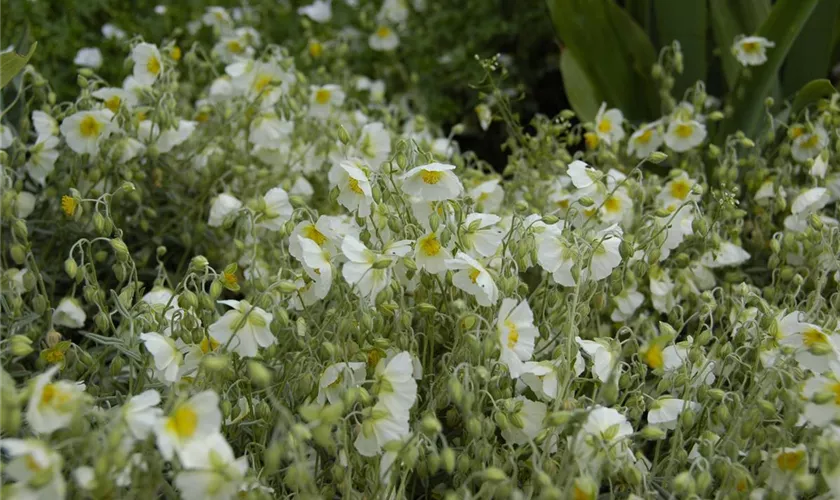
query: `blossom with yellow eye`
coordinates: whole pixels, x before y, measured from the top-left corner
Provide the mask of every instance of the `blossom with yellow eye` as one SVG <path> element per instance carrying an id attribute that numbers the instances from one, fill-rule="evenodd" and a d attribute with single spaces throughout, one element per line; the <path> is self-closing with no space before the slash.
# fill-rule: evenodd
<path id="1" fill-rule="evenodd" d="M 694 187 L 697 182 L 693 179 L 689 177 L 687 173 L 682 173 L 667 182 L 662 188 L 656 199 L 658 204 L 669 211 L 672 212 L 685 203 L 699 199 L 699 195 L 694 192 Z"/>
<path id="2" fill-rule="evenodd" d="M 60 126 L 60 130 L 68 146 L 77 153 L 94 155 L 98 153 L 101 142 L 109 137 L 116 127 L 111 122 L 115 114 L 108 109 L 98 109 L 100 110 L 81 111 L 69 116 L 63 120 Z"/>
<path id="3" fill-rule="evenodd" d="M 526 299 L 518 303 L 515 299 L 505 298 L 500 307 L 496 323 L 497 334 L 501 346 L 500 361 L 508 367 L 511 378 L 518 378 L 524 371 L 523 363 L 531 359 L 539 332 L 533 323 L 533 314 Z"/>
<path id="4" fill-rule="evenodd" d="M 415 261 L 419 269 L 424 269 L 428 272 L 437 274 L 447 272 L 446 261 L 452 257 L 450 251 L 444 246 L 435 232 L 430 232 L 419 238 L 415 246 Z"/>
<path id="5" fill-rule="evenodd" d="M 171 460 L 176 452 L 180 455 L 190 443 L 204 439 L 220 431 L 222 420 L 222 414 L 219 408 L 219 397 L 212 389 L 196 394 L 187 400 L 176 405 L 168 415 L 159 419 L 155 427 L 157 446 L 164 459 Z"/>
<path id="6" fill-rule="evenodd" d="M 0 442 L 0 447 L 4 453 L 4 479 L 11 479 L 14 483 L 4 482 L 3 488 L 4 498 L 29 499 L 63 499 L 66 495 L 66 485 L 62 471 L 64 461 L 61 455 L 55 450 L 55 446 L 35 439 L 19 439 L 4 437 Z"/>
<path id="7" fill-rule="evenodd" d="M 664 141 L 669 148 L 676 152 L 684 152 L 692 149 L 698 146 L 705 140 L 707 133 L 705 125 L 696 120 L 676 118 L 670 122 L 665 135 Z"/>
<path id="8" fill-rule="evenodd" d="M 627 148 L 627 153 L 635 156 L 640 159 L 646 158 L 659 149 L 664 141 L 664 137 L 660 129 L 660 124 L 656 122 L 641 127 L 629 137 Z"/>
<path id="9" fill-rule="evenodd" d="M 141 85 L 153 85 L 162 73 L 164 69 L 163 61 L 159 50 L 155 45 L 147 43 L 139 43 L 132 51 L 131 56 L 134 63 L 133 75 L 135 80 Z"/>
<path id="10" fill-rule="evenodd" d="M 310 101 L 310 105 L 309 110 L 311 115 L 320 118 L 325 118 L 329 116 L 333 109 L 341 106 L 344 102 L 346 95 L 339 85 L 331 84 L 320 86 L 315 86 L 311 88 Z"/>
<path id="11" fill-rule="evenodd" d="M 456 198 L 463 193 L 463 185 L 453 171 L 456 166 L 442 163 L 432 163 L 413 168 L 402 176 L 402 190 L 408 194 L 426 201 L 442 201 Z"/>
<path id="12" fill-rule="evenodd" d="M 35 432 L 41 434 L 48 434 L 65 427 L 69 426 L 81 404 L 86 385 L 62 380 L 52 382 L 52 379 L 59 370 L 59 366 L 54 366 L 47 371 L 35 378 L 32 394 L 27 405 L 26 420 L 31 429 Z"/>
<path id="13" fill-rule="evenodd" d="M 805 314 L 796 310 L 786 315 L 777 317 L 775 328 L 779 333 L 780 338 L 779 345 L 795 348 L 795 359 L 803 369 L 819 374 L 828 371 L 833 363 L 840 362 L 840 335 L 836 334 L 829 335 L 819 326 L 803 321 Z"/>
<path id="14" fill-rule="evenodd" d="M 113 113 L 117 113 L 123 107 L 130 109 L 138 104 L 138 98 L 134 93 L 121 88 L 111 87 L 106 87 L 95 90 L 91 95 L 102 101 L 105 107 Z"/>
<path id="15" fill-rule="evenodd" d="M 277 339 L 271 331 L 270 326 L 274 316 L 259 307 L 251 305 L 248 301 L 224 300 L 218 302 L 231 308 L 220 318 L 208 327 L 209 336 L 231 350 L 238 353 L 243 357 L 253 357 L 257 355 L 260 348 L 265 348 L 275 343 Z"/>
<path id="16" fill-rule="evenodd" d="M 596 116 L 594 124 L 595 128 L 595 132 L 600 140 L 604 141 L 608 145 L 618 142 L 625 137 L 625 133 L 623 127 L 623 123 L 624 119 L 621 111 L 615 108 L 607 110 L 606 103 L 602 103 Z"/>
<path id="17" fill-rule="evenodd" d="M 813 126 L 813 131 L 809 132 L 803 127 L 794 127 L 790 135 L 794 137 L 791 146 L 791 156 L 796 160 L 800 162 L 804 162 L 818 155 L 825 149 L 828 144 L 828 136 L 824 128 L 819 125 Z"/>
<path id="18" fill-rule="evenodd" d="M 774 47 L 775 43 L 763 37 L 755 36 L 739 36 L 735 41 L 731 49 L 737 60 L 744 66 L 759 66 L 763 64 L 767 61 L 766 49 Z"/>
<path id="19" fill-rule="evenodd" d="M 399 44 L 399 37 L 393 29 L 385 25 L 381 25 L 369 36 L 369 44 L 372 49 L 378 51 L 393 51 Z"/>
<path id="20" fill-rule="evenodd" d="M 445 260 L 447 269 L 456 271 L 452 279 L 453 284 L 460 289 L 475 297 L 479 305 L 488 307 L 494 305 L 498 300 L 498 289 L 492 277 L 482 264 L 475 259 L 462 252 L 458 252 L 454 258 Z"/>

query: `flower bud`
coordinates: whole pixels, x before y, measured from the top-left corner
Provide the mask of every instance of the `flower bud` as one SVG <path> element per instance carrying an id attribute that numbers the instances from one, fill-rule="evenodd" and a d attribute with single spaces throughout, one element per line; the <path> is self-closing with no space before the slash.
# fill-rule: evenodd
<path id="1" fill-rule="evenodd" d="M 248 372 L 252 383 L 259 387 L 267 387 L 271 382 L 272 378 L 272 374 L 270 370 L 260 363 L 252 360 L 248 364 Z"/>
<path id="2" fill-rule="evenodd" d="M 13 243 L 10 247 L 10 255 L 12 259 L 16 264 L 20 265 L 25 262 L 27 253 L 25 247 L 19 243 Z"/>
<path id="3" fill-rule="evenodd" d="M 507 477 L 503 470 L 497 467 L 488 467 L 483 474 L 485 479 L 489 481 L 495 482 L 499 482 L 503 481 L 507 479 Z"/>
<path id="4" fill-rule="evenodd" d="M 659 164 L 666 160 L 669 156 L 667 154 L 662 152 L 657 151 L 653 153 L 648 157 L 648 161 L 655 164 Z"/>
<path id="5" fill-rule="evenodd" d="M 442 428 L 440 421 L 432 414 L 428 414 L 424 416 L 421 422 L 421 429 L 423 433 L 430 437 L 434 436 L 441 432 Z"/>
<path id="6" fill-rule="evenodd" d="M 28 355 L 32 353 L 34 349 L 31 346 L 32 342 L 29 338 L 22 335 L 14 335 L 10 340 L 10 351 L 14 357 L 23 357 Z"/>
<path id="7" fill-rule="evenodd" d="M 662 429 L 658 427 L 649 425 L 640 431 L 640 435 L 643 439 L 650 440 L 660 440 L 666 438 L 666 432 Z"/>

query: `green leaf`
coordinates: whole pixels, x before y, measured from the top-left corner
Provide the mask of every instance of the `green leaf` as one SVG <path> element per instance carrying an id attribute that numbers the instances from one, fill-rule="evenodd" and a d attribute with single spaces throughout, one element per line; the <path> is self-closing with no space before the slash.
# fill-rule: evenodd
<path id="1" fill-rule="evenodd" d="M 824 98 L 828 98 L 837 92 L 828 79 L 818 79 L 810 82 L 805 85 L 797 92 L 791 108 L 791 113 L 794 115 L 798 114 L 804 108 Z"/>
<path id="2" fill-rule="evenodd" d="M 735 58 L 731 51 L 731 47 L 734 40 L 739 34 L 747 34 L 742 22 L 738 17 L 737 11 L 729 0 L 710 0 L 710 22 L 720 58 L 724 75 L 728 88 L 734 88 L 742 66 Z"/>
<path id="3" fill-rule="evenodd" d="M 658 96 L 649 75 L 651 66 L 655 62 L 656 52 L 647 36 L 629 14 L 610 0 L 547 0 L 553 23 L 558 36 L 579 67 L 580 72 L 595 90 L 592 94 L 601 98 L 611 105 L 621 108 L 630 119 L 646 119 L 659 114 Z"/>
<path id="4" fill-rule="evenodd" d="M 829 74 L 832 51 L 833 32 L 837 16 L 840 11 L 840 0 L 820 0 L 792 47 L 782 75 L 782 86 L 785 96 L 793 95 L 800 88 L 812 80 L 824 77 Z"/>
<path id="5" fill-rule="evenodd" d="M 684 72 L 676 78 L 674 91 L 678 96 L 699 80 L 706 81 L 707 62 L 706 57 L 707 5 L 706 0 L 682 0 L 678 2 L 671 0 L 654 0 L 659 46 L 664 47 L 675 40 L 679 41 L 684 58 Z"/>
<path id="6" fill-rule="evenodd" d="M 756 34 L 774 42 L 775 46 L 767 51 L 768 59 L 763 65 L 753 68 L 750 74 L 742 73 L 735 88 L 732 104 L 733 111 L 722 128 L 723 133 L 730 133 L 740 129 L 748 135 L 754 135 L 763 115 L 765 98 L 769 95 L 783 62 L 795 40 L 815 8 L 818 0 L 779 0 L 774 6 L 767 18 L 758 30 Z"/>
<path id="7" fill-rule="evenodd" d="M 627 0 L 625 8 L 639 26 L 643 30 L 647 33 L 651 33 L 651 26 L 652 22 L 651 17 L 651 0 Z"/>
<path id="8" fill-rule="evenodd" d="M 744 34 L 749 35 L 756 33 L 769 15 L 771 11 L 771 0 L 745 0 L 731 1 L 729 2 L 735 10 L 735 14 L 740 21 Z"/>
<path id="9" fill-rule="evenodd" d="M 30 48 L 28 54 L 20 54 L 14 51 L 11 51 L 0 54 L 0 88 L 5 87 L 26 65 L 34 53 L 38 42 L 34 42 Z"/>
<path id="10" fill-rule="evenodd" d="M 569 50 L 565 50 L 561 53 L 560 60 L 560 67 L 563 78 L 564 87 L 568 98 L 572 108 L 582 120 L 589 121 L 593 120 L 603 99 L 598 95 L 596 89 L 581 66 L 575 59 Z"/>

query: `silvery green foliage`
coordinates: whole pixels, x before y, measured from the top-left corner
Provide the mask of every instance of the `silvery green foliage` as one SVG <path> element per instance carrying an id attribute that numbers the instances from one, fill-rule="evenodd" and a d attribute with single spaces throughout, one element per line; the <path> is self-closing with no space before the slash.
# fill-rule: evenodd
<path id="1" fill-rule="evenodd" d="M 215 33 L 214 45 L 131 40 L 123 83 L 102 81 L 90 68 L 79 71 L 80 94 L 74 102 L 56 103 L 48 83 L 30 67 L 22 78 L 25 114 L 3 122 L 2 414 L 5 496 L 43 498 L 154 495 L 189 498 L 352 497 L 639 497 L 840 495 L 838 284 L 840 277 L 838 95 L 786 121 L 773 121 L 761 137 L 734 136 L 712 142 L 723 113 L 699 85 L 652 124 L 633 124 L 604 104 L 594 123 L 576 123 L 571 112 L 535 119 L 527 129 L 513 119 L 506 94 L 495 87 L 499 61 L 485 61 L 488 101 L 479 109 L 480 121 L 503 120 L 512 131 L 504 175 L 497 174 L 412 109 L 408 100 L 341 66 L 303 72 L 297 55 L 260 37 L 241 16 L 213 7 L 198 21 Z M 404 2 L 386 0 L 373 40 L 349 50 L 388 50 L 398 38 Z M 299 11 L 311 22 L 327 22 L 331 4 L 319 1 Z"/>

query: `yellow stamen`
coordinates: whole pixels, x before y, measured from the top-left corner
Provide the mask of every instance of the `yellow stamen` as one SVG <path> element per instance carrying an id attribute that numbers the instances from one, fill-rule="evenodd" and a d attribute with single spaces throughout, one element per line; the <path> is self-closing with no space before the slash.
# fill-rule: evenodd
<path id="1" fill-rule="evenodd" d="M 309 51 L 310 55 L 314 58 L 318 58 L 322 55 L 323 51 L 323 46 L 318 42 L 311 42 L 309 45 Z"/>
<path id="2" fill-rule="evenodd" d="M 519 338 L 519 334 L 515 324 L 511 320 L 506 320 L 504 323 L 506 328 L 508 328 L 507 345 L 507 349 L 514 349 L 518 342 Z"/>
<path id="3" fill-rule="evenodd" d="M 83 118 L 79 124 L 79 129 L 82 136 L 86 138 L 95 137 L 99 135 L 104 125 L 98 121 L 94 116 L 88 115 Z"/>
<path id="4" fill-rule="evenodd" d="M 804 458 L 805 452 L 801 450 L 795 450 L 797 451 L 784 452 L 780 453 L 776 459 L 777 464 L 780 470 L 789 472 L 790 471 L 794 471 L 798 469 Z"/>
<path id="5" fill-rule="evenodd" d="M 72 197 L 67 195 L 63 195 L 61 199 L 61 207 L 64 212 L 68 217 L 72 217 L 76 210 L 78 204 L 76 200 Z"/>
<path id="6" fill-rule="evenodd" d="M 115 95 L 105 101 L 105 106 L 110 110 L 115 113 L 119 110 L 121 104 L 121 100 L 119 96 Z"/>
<path id="7" fill-rule="evenodd" d="M 616 197 L 610 197 L 605 201 L 604 206 L 607 212 L 615 214 L 621 211 L 622 205 L 621 201 Z"/>
<path id="8" fill-rule="evenodd" d="M 256 78 L 253 84 L 253 89 L 256 93 L 260 93 L 272 82 L 273 78 L 268 75 L 261 75 Z"/>
<path id="9" fill-rule="evenodd" d="M 803 343 L 806 347 L 811 347 L 818 344 L 828 344 L 828 339 L 824 333 L 814 328 L 810 328 L 802 333 Z"/>
<path id="10" fill-rule="evenodd" d="M 359 185 L 359 181 L 351 177 L 351 178 L 348 179 L 348 183 L 350 190 L 357 194 L 363 195 L 364 193 L 360 186 Z"/>
<path id="11" fill-rule="evenodd" d="M 603 119 L 599 122 L 598 127 L 598 131 L 602 133 L 609 133 L 612 129 L 612 123 L 607 119 Z"/>
<path id="12" fill-rule="evenodd" d="M 436 184 L 442 179 L 443 173 L 439 171 L 421 170 L 421 177 L 424 183 L 432 185 Z"/>
<path id="13" fill-rule="evenodd" d="M 212 351 L 215 351 L 220 344 L 220 343 L 211 337 L 206 337 L 200 342 L 199 346 L 203 354 L 207 354 Z"/>
<path id="14" fill-rule="evenodd" d="M 302 234 L 304 237 L 314 241 L 320 246 L 326 243 L 327 239 L 316 227 L 315 225 L 309 225 L 302 230 Z"/>
<path id="15" fill-rule="evenodd" d="M 326 105 L 330 100 L 331 96 L 331 92 L 326 89 L 320 89 L 316 91 L 315 100 L 318 104 L 322 105 Z"/>
<path id="16" fill-rule="evenodd" d="M 235 273 L 223 272 L 222 276 L 222 280 L 229 288 L 238 284 L 238 279 Z"/>
<path id="17" fill-rule="evenodd" d="M 635 141 L 640 144 L 648 144 L 650 141 L 653 135 L 653 130 L 651 129 L 647 129 L 641 134 L 635 138 Z"/>
<path id="18" fill-rule="evenodd" d="M 647 365 L 652 368 L 656 369 L 660 368 L 664 365 L 664 361 L 662 349 L 659 345 L 654 344 L 647 349 L 644 354 L 644 360 Z"/>
<path id="19" fill-rule="evenodd" d="M 64 361 L 65 357 L 64 352 L 56 349 L 48 350 L 45 354 L 45 359 L 48 363 L 53 364 L 57 364 Z"/>
<path id="20" fill-rule="evenodd" d="M 686 139 L 690 138 L 692 135 L 694 130 L 694 126 L 689 123 L 681 123 L 676 126 L 675 133 L 679 138 Z"/>
<path id="21" fill-rule="evenodd" d="M 231 53 L 238 54 L 242 52 L 243 52 L 244 48 L 239 42 L 238 40 L 231 40 L 227 42 L 227 48 Z"/>
<path id="22" fill-rule="evenodd" d="M 761 49 L 761 43 L 754 41 L 750 41 L 746 42 L 741 42 L 741 46 L 745 53 L 754 54 L 759 53 Z"/>
<path id="23" fill-rule="evenodd" d="M 435 234 L 431 234 L 420 241 L 420 246 L 421 250 L 426 256 L 431 257 L 437 256 L 441 249 L 441 245 L 437 239 Z"/>
<path id="24" fill-rule="evenodd" d="M 170 51 L 170 56 L 173 60 L 178 61 L 181 59 L 182 53 L 181 49 L 177 46 L 173 46 Z"/>
<path id="25" fill-rule="evenodd" d="M 166 425 L 167 430 L 182 439 L 190 438 L 194 435 L 197 428 L 198 421 L 198 417 L 194 410 L 188 406 L 180 406 L 168 419 Z"/>
<path id="26" fill-rule="evenodd" d="M 594 149 L 598 147 L 600 140 L 595 133 L 588 132 L 584 134 L 584 138 L 586 145 L 588 149 Z"/>
<path id="27" fill-rule="evenodd" d="M 471 281 L 475 284 L 480 274 L 480 270 L 476 269 L 472 269 L 469 274 L 469 277 Z"/>
<path id="28" fill-rule="evenodd" d="M 148 60 L 146 64 L 146 68 L 148 72 L 154 75 L 159 75 L 161 68 L 160 62 L 157 57 L 153 55 Z"/>
<path id="29" fill-rule="evenodd" d="M 376 33 L 377 37 L 382 38 L 386 38 L 391 35 L 391 29 L 386 26 L 381 26 L 377 29 Z"/>
<path id="30" fill-rule="evenodd" d="M 683 179 L 679 179 L 672 182 L 670 187 L 671 195 L 674 199 L 685 200 L 691 189 L 690 185 L 687 181 Z"/>

